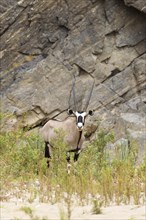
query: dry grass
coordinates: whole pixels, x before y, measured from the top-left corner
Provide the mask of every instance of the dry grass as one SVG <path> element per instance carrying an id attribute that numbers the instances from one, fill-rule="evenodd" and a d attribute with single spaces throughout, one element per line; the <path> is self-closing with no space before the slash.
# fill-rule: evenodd
<path id="1" fill-rule="evenodd" d="M 111 160 L 107 152 L 106 147 L 107 143 L 114 140 L 114 134 L 106 134 L 102 131 L 98 134 L 97 139 L 93 142 L 81 153 L 78 164 L 75 172 L 74 164 L 72 163 L 71 175 L 68 175 L 66 171 L 66 146 L 62 141 L 62 136 L 60 132 L 58 135 L 58 139 L 55 143 L 51 165 L 50 169 L 47 168 L 44 156 L 44 144 L 37 134 L 26 135 L 23 131 L 18 131 L 16 132 L 11 132 L 0 135 L 0 144 L 1 182 L 1 198 L 5 197 L 8 193 L 19 198 L 24 196 L 29 202 L 33 202 L 37 198 L 42 202 L 49 202 L 53 204 L 57 202 L 63 202 L 67 209 L 67 213 L 61 212 L 61 219 L 65 218 L 70 219 L 72 212 L 72 207 L 74 203 L 84 205 L 84 204 L 93 203 L 93 213 L 101 213 L 101 209 L 103 205 L 107 205 L 111 203 L 121 204 L 122 203 L 128 204 L 132 201 L 135 204 L 139 204 L 143 201 L 146 182 L 145 172 L 146 174 L 146 160 L 136 167 L 137 146 L 134 142 L 127 153 L 123 152 L 124 157 L 117 157 L 124 148 L 120 148 L 120 152 L 116 152 L 116 157 Z"/>

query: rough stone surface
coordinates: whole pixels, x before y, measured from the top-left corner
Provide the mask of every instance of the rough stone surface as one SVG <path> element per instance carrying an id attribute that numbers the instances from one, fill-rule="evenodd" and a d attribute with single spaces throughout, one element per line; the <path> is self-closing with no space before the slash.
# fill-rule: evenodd
<path id="1" fill-rule="evenodd" d="M 146 111 L 145 89 L 146 77 L 146 29 L 145 1 L 136 1 L 98 0 L 94 1 L 84 0 L 62 0 L 58 1 L 50 0 L 34 0 L 28 1 L 2 0 L 0 11 L 1 15 L 1 39 L 0 43 L 1 69 L 1 110 L 7 117 L 1 124 L 2 130 L 9 130 L 15 128 L 19 125 L 33 128 L 41 124 L 47 119 L 54 117 L 62 119 L 66 117 L 65 110 L 69 107 L 75 107 L 72 86 L 74 82 L 73 74 L 75 77 L 75 83 L 76 107 L 80 110 L 84 109 L 90 96 L 93 83 L 95 82 L 90 101 L 87 109 L 94 109 L 95 113 L 94 117 L 87 120 L 87 136 L 89 136 L 95 131 L 97 127 L 109 130 L 115 129 L 117 138 L 122 138 L 128 131 L 132 137 L 140 139 L 141 146 L 143 144 L 145 128 L 144 119 L 144 114 Z"/>
<path id="2" fill-rule="evenodd" d="M 131 6 L 134 7 L 139 10 L 145 13 L 146 13 L 146 1 L 144 0 L 124 0 L 124 1 L 127 6 Z"/>

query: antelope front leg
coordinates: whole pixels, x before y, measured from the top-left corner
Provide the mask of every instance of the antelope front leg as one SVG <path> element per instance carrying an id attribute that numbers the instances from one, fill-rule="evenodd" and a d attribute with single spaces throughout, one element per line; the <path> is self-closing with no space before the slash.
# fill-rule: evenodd
<path id="1" fill-rule="evenodd" d="M 71 165 L 70 160 L 70 154 L 71 153 L 67 152 L 67 158 L 66 156 L 67 164 L 67 173 L 70 174 Z"/>
<path id="2" fill-rule="evenodd" d="M 79 148 L 79 151 L 78 149 L 76 153 L 75 151 L 74 158 L 74 173 L 76 174 L 77 173 L 76 166 L 77 168 L 77 163 L 81 150 Z"/>
<path id="3" fill-rule="evenodd" d="M 81 150 L 80 149 L 76 151 L 78 152 L 75 152 L 74 157 L 74 162 L 77 163 Z"/>

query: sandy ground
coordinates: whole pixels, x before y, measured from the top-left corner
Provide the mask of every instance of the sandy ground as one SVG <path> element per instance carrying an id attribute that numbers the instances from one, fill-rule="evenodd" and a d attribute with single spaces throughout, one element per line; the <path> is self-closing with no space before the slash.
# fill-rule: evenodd
<path id="1" fill-rule="evenodd" d="M 25 202 L 27 203 L 16 201 L 18 202 L 1 202 L 1 208 L 0 219 L 3 220 L 27 220 L 31 219 L 30 216 L 20 209 L 23 207 L 29 207 L 33 210 L 32 215 L 36 220 L 60 220 L 61 218 L 61 213 L 65 213 L 63 214 L 64 218 L 66 215 L 66 211 L 63 205 L 64 204 L 56 204 L 52 205 L 44 203 L 35 203 L 37 202 L 29 203 Z M 143 205 L 135 206 L 137 205 L 121 205 L 119 206 L 115 206 L 103 207 L 102 210 L 102 214 L 94 215 L 92 213 L 92 207 L 90 206 L 82 206 L 72 207 L 72 209 L 71 220 L 145 220 L 146 218 L 146 207 Z"/>

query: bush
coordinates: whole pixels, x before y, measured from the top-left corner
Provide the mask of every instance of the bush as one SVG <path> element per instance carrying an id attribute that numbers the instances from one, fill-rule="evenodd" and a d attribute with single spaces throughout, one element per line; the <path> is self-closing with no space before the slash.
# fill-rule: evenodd
<path id="1" fill-rule="evenodd" d="M 46 163 L 46 159 L 44 157 L 44 144 L 37 134 L 28 134 L 21 131 L 11 132 L 0 135 L 0 150 L 1 180 L 2 192 L 4 193 L 9 190 L 13 189 L 15 184 L 21 192 L 25 187 L 30 193 L 29 201 L 33 201 L 38 195 L 40 200 L 41 201 L 55 203 L 63 200 L 67 207 L 69 219 L 71 215 L 71 207 L 75 201 L 81 204 L 84 204 L 89 202 L 98 195 L 102 204 L 107 205 L 112 201 L 118 204 L 123 203 L 129 203 L 133 199 L 136 205 L 140 203 L 142 194 L 145 190 L 144 188 L 146 181 L 145 175 L 146 169 L 145 160 L 138 168 L 135 164 L 137 153 L 137 147 L 135 143 L 132 144 L 129 150 L 123 158 L 117 157 L 111 161 L 106 151 L 106 146 L 108 142 L 114 142 L 114 134 L 107 134 L 102 131 L 98 133 L 97 137 L 80 155 L 78 163 L 76 167 L 75 166 L 72 159 L 71 166 L 72 164 L 70 176 L 67 174 L 66 151 L 66 145 L 62 140 L 64 134 L 59 130 L 57 140 L 54 140 L 54 146 L 52 156 L 51 166 L 48 170 Z M 96 201 L 94 205 L 97 211 L 99 205 Z"/>
<path id="2" fill-rule="evenodd" d="M 3 169 L 3 174 L 5 173 L 14 177 L 15 178 L 22 176 L 25 178 L 29 177 L 32 175 L 36 175 L 38 171 L 39 162 L 41 157 L 43 157 L 42 150 L 40 147 L 37 147 L 37 141 L 38 137 L 36 135 L 32 135 L 28 137 L 22 132 L 21 131 L 17 133 L 13 132 L 11 132 L 0 136 L 0 147 L 1 155 L 0 157 Z"/>

